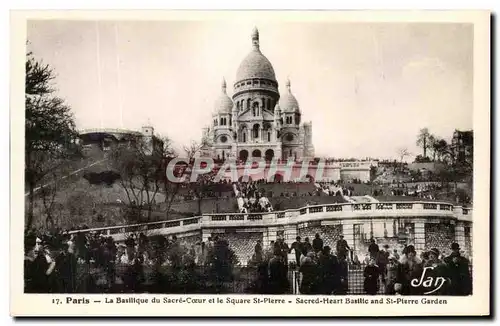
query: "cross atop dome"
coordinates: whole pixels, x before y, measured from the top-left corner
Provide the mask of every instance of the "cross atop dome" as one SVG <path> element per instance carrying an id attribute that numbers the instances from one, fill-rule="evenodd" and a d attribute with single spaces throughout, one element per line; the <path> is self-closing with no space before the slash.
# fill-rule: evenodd
<path id="1" fill-rule="evenodd" d="M 291 84 L 290 79 L 291 78 L 287 77 L 286 84 L 285 84 L 288 91 L 291 92 Z"/>
<path id="2" fill-rule="evenodd" d="M 256 50 L 259 50 L 259 32 L 257 28 L 258 27 L 254 27 L 254 28 L 251 35 L 253 48 Z"/>

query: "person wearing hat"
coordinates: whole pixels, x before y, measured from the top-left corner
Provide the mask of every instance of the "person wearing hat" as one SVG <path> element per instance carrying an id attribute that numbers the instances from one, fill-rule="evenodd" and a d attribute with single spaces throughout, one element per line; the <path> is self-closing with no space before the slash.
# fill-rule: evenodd
<path id="1" fill-rule="evenodd" d="M 413 287 L 410 284 L 413 279 L 418 279 L 422 276 L 423 267 L 421 261 L 417 256 L 415 248 L 413 245 L 407 245 L 403 251 L 404 256 L 401 259 L 397 272 L 396 280 L 396 284 L 401 284 L 401 295 L 417 295 L 421 294 L 421 289 Z"/>
<path id="2" fill-rule="evenodd" d="M 442 277 L 446 279 L 445 284 L 437 291 L 432 293 L 432 295 L 447 295 L 451 281 L 448 278 L 448 270 L 446 264 L 439 259 L 440 255 L 440 251 L 436 248 L 433 248 L 426 252 L 426 260 L 423 264 L 424 268 L 428 268 L 426 271 L 426 277 L 430 277 L 435 281 L 438 277 Z"/>
<path id="3" fill-rule="evenodd" d="M 460 247 L 458 243 L 453 243 L 451 246 L 452 253 L 444 259 L 448 270 L 448 274 L 451 282 L 450 289 L 450 295 L 460 296 L 464 296 L 472 294 L 472 279 L 469 270 L 469 262 L 467 258 L 463 257 L 460 253 Z"/>
<path id="4" fill-rule="evenodd" d="M 365 268 L 363 272 L 364 279 L 363 286 L 364 292 L 369 295 L 376 295 L 378 291 L 379 287 L 379 280 L 380 270 L 379 266 L 377 266 L 375 258 L 371 258 L 368 264 Z"/>

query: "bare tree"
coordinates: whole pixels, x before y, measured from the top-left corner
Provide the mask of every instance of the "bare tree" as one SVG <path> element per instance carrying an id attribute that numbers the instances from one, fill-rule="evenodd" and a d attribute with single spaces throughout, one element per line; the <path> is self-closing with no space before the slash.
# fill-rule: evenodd
<path id="1" fill-rule="evenodd" d="M 201 207 L 202 205 L 202 201 L 210 184 L 213 179 L 214 175 L 214 171 L 213 170 L 208 173 L 204 174 L 198 176 L 197 180 L 194 182 L 189 181 L 189 188 L 195 196 L 198 204 L 198 210 L 197 215 L 201 215 L 202 211 Z M 205 146 L 205 142 L 200 143 L 193 141 L 191 141 L 190 145 L 183 148 L 189 162 L 187 169 L 186 174 L 189 175 L 193 172 L 194 165 L 194 161 L 196 157 Z"/>
<path id="2" fill-rule="evenodd" d="M 408 150 L 407 148 L 399 148 L 397 152 L 400 159 L 400 163 L 402 167 L 404 159 L 404 158 L 410 156 L 411 154 Z"/>
<path id="3" fill-rule="evenodd" d="M 430 146 L 429 139 L 431 135 L 430 134 L 428 128 L 424 128 L 420 130 L 418 135 L 417 138 L 416 144 L 422 148 L 423 150 L 423 156 L 424 158 L 427 157 L 427 150 L 429 147 Z"/>
<path id="4" fill-rule="evenodd" d="M 144 209 L 147 213 L 147 220 L 150 221 L 154 207 L 156 203 L 156 197 L 160 190 L 163 184 L 165 176 L 164 165 L 164 155 L 168 152 L 166 146 L 171 145 L 158 138 L 147 139 L 141 135 L 131 138 L 128 144 L 121 144 L 114 147 L 111 151 L 109 156 L 112 166 L 120 175 L 120 184 L 126 193 L 130 210 L 130 215 L 128 219 L 132 222 L 140 222 L 142 219 L 142 213 Z"/>

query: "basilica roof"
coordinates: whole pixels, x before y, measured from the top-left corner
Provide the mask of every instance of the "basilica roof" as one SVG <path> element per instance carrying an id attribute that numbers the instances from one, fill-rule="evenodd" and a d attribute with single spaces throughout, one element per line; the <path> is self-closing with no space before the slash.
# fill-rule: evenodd
<path id="1" fill-rule="evenodd" d="M 233 103 L 229 96 L 227 95 L 226 88 L 226 82 L 224 79 L 221 86 L 221 93 L 215 102 L 215 111 L 219 114 L 230 114 L 233 107 Z"/>
<path id="2" fill-rule="evenodd" d="M 287 90 L 280 98 L 279 103 L 280 109 L 281 107 L 282 112 L 295 112 L 300 113 L 300 109 L 299 104 L 297 100 L 291 91 L 291 85 L 290 80 L 287 80 L 286 84 Z"/>
<path id="3" fill-rule="evenodd" d="M 271 80 L 276 81 L 274 69 L 272 65 L 268 59 L 261 53 L 259 46 L 259 34 L 257 29 L 255 28 L 252 33 L 252 40 L 253 48 L 251 52 L 247 55 L 241 63 L 237 71 L 236 78 L 236 82 L 238 82 L 246 79 L 259 78 Z"/>

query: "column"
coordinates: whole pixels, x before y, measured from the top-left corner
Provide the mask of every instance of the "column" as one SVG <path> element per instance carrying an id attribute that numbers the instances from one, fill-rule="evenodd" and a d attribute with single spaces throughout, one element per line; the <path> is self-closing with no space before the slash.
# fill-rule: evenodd
<path id="1" fill-rule="evenodd" d="M 414 237 L 415 241 L 414 245 L 416 250 L 418 254 L 419 253 L 424 250 L 425 250 L 425 220 L 414 220 Z"/>
<path id="2" fill-rule="evenodd" d="M 456 225 L 455 226 L 455 242 L 457 242 L 459 244 L 460 248 L 464 250 L 466 249 L 465 240 L 465 226 L 463 221 L 458 221 Z"/>

